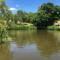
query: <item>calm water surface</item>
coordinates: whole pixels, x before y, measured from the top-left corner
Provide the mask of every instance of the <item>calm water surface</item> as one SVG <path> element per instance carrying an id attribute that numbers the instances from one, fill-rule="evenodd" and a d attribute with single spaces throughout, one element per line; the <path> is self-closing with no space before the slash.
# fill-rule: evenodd
<path id="1" fill-rule="evenodd" d="M 9 31 L 9 37 L 11 37 L 12 41 L 8 43 L 0 45 L 0 60 L 60 60 L 60 31 Z"/>

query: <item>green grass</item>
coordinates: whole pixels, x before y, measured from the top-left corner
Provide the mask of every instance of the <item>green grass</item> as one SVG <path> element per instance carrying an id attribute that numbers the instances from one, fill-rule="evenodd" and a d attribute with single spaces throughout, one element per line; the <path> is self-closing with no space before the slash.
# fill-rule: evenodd
<path id="1" fill-rule="evenodd" d="M 9 29 L 16 30 L 32 30 L 37 28 L 32 24 L 28 23 L 23 23 L 21 24 L 14 24 L 14 26 L 10 26 Z"/>
<path id="2" fill-rule="evenodd" d="M 50 30 L 60 30 L 60 26 L 51 25 L 53 26 L 48 26 L 47 29 Z"/>

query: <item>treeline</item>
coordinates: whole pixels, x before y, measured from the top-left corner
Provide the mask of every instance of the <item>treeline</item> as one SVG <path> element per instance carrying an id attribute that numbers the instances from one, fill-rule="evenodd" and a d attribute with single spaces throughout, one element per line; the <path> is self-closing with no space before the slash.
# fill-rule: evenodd
<path id="1" fill-rule="evenodd" d="M 7 6 L 3 0 L 1 0 L 0 3 L 0 19 L 6 20 L 8 24 L 9 25 L 14 24 L 18 24 L 26 22 L 26 23 L 30 23 L 34 24 L 37 28 L 38 29 L 47 29 L 47 26 L 49 26 L 53 25 L 56 20 L 60 19 L 60 6 L 55 5 L 52 3 L 45 3 L 40 6 L 37 10 L 38 11 L 34 13 L 32 12 L 27 13 L 27 12 L 20 10 L 18 10 L 16 14 L 14 14 L 10 11 L 8 6 Z"/>

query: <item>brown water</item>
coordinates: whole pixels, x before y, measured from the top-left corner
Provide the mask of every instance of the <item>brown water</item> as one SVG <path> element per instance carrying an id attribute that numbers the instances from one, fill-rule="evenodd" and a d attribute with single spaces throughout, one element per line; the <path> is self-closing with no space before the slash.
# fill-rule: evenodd
<path id="1" fill-rule="evenodd" d="M 12 41 L 4 44 L 0 45 L 0 60 L 60 60 L 60 31 L 9 31 L 9 35 L 12 39 Z"/>

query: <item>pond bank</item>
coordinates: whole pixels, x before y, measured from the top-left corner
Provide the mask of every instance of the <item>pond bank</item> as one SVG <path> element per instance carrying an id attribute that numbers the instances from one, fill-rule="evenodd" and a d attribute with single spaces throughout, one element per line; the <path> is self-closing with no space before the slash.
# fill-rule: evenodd
<path id="1" fill-rule="evenodd" d="M 48 25 L 47 30 L 59 30 L 60 32 L 60 26 L 56 26 L 52 25 L 53 26 L 49 26 Z"/>
<path id="2" fill-rule="evenodd" d="M 23 23 L 19 24 L 14 24 L 12 27 L 12 25 L 7 28 L 9 30 L 36 30 L 36 28 L 33 24 L 27 23 Z"/>

